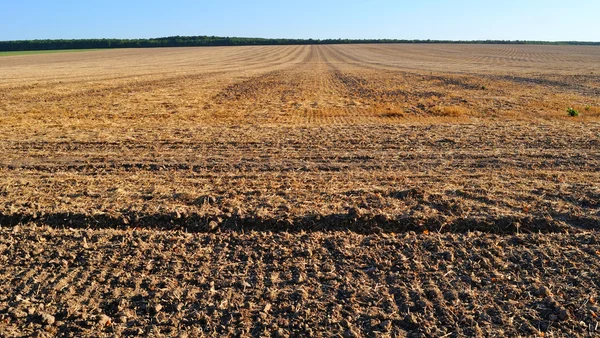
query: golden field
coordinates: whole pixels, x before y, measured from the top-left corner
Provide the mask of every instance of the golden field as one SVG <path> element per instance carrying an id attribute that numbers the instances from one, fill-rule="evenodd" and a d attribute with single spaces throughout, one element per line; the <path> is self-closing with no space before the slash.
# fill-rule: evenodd
<path id="1" fill-rule="evenodd" d="M 0 299 L 0 335 L 159 335 L 404 336 L 574 335 L 597 334 L 597 291 L 600 245 L 600 48 L 586 46 L 382 44 L 366 45 L 271 46 L 131 49 L 0 57 L 0 278 L 4 285 Z M 575 118 L 566 113 L 571 106 L 581 114 Z"/>

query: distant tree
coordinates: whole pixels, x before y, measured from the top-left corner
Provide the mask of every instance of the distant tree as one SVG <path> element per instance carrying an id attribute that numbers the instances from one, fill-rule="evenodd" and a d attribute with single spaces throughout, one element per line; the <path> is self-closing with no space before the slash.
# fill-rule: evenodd
<path id="1" fill-rule="evenodd" d="M 201 36 L 172 36 L 159 38 L 143 39 L 87 39 L 67 40 L 61 39 L 0 41 L 0 51 L 19 51 L 38 50 L 71 49 L 114 48 L 169 47 L 194 46 L 228 46 L 251 45 L 299 45 L 322 44 L 354 44 L 377 43 L 457 43 L 480 44 L 528 44 L 551 45 L 583 45 L 600 46 L 600 42 L 590 42 L 568 41 L 558 42 L 536 41 L 522 41 L 484 40 L 470 41 L 418 40 L 380 39 L 312 39 L 286 39 L 282 38 L 276 39 L 229 37 Z"/>

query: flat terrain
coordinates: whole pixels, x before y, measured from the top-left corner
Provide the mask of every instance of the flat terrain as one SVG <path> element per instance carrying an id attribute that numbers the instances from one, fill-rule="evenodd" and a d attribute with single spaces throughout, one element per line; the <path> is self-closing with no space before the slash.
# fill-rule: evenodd
<path id="1" fill-rule="evenodd" d="M 99 336 L 128 335 L 335 336 L 583 336 L 600 334 L 597 298 L 600 277 L 600 48 L 577 46 L 463 45 L 339 45 L 134 49 L 1 57 L 0 62 L 0 323 L 0 336 L 44 335 Z M 571 118 L 565 110 L 571 106 L 581 113 Z"/>
<path id="2" fill-rule="evenodd" d="M 80 52 L 85 52 L 94 51 L 94 49 L 63 49 L 61 50 L 43 50 L 21 51 L 6 51 L 0 52 L 0 57 L 5 56 L 18 56 L 22 55 L 45 54 L 63 53 Z"/>

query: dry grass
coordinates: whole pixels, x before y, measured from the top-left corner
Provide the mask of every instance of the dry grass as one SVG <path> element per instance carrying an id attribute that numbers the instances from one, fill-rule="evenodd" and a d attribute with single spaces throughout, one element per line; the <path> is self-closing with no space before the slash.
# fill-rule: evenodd
<path id="1" fill-rule="evenodd" d="M 578 186 L 579 176 L 597 180 L 597 142 L 600 78 L 590 72 L 598 57 L 593 48 L 542 46 L 308 46 L 119 50 L 71 54 L 29 56 L 2 60 L 0 144 L 3 150 L 2 215 L 12 221 L 46 215 L 46 220 L 76 214 L 82 227 L 99 214 L 98 224 L 129 226 L 129 218 L 151 226 L 175 215 L 176 223 L 187 227 L 213 219 L 223 224 L 249 224 L 256 215 L 261 225 L 301 224 L 309 215 L 343 215 L 358 207 L 371 218 L 384 217 L 392 227 L 416 222 L 438 227 L 456 224 L 499 224 L 511 217 L 542 228 L 565 221 L 564 216 L 586 225 L 597 220 L 594 209 L 584 207 L 578 212 L 563 210 L 546 196 L 516 183 L 531 181 L 540 174 L 569 178 L 566 183 Z M 589 200 L 595 206 L 595 185 L 560 198 L 566 201 Z M 394 198 L 394 192 L 417 188 L 428 191 L 410 201 Z M 567 116 L 566 107 L 573 106 L 583 114 L 577 118 Z M 487 187 L 474 194 L 455 193 L 478 185 Z M 193 202 L 203 196 L 214 196 L 211 205 Z M 488 186 L 493 171 L 496 175 L 499 192 Z M 549 192 L 558 187 L 543 180 L 539 188 Z M 192 202 L 175 197 L 188 194 Z"/>
<path id="2" fill-rule="evenodd" d="M 232 125 L 241 124 L 314 125 L 382 123 L 404 123 L 438 115 L 457 115 L 556 120 L 569 106 L 588 106 L 594 111 L 600 108 L 599 76 L 588 73 L 588 67 L 598 62 L 593 50 L 564 47 L 522 47 L 506 46 L 506 58 L 488 59 L 499 47 L 463 46 L 465 60 L 447 59 L 451 53 L 438 55 L 424 46 L 419 49 L 415 47 L 294 46 L 188 49 L 128 50 L 32 56 L 2 60 L 3 77 L 0 81 L 3 114 L 0 118 L 3 129 L 13 134 L 32 136 L 37 126 L 45 132 L 56 130 L 57 135 L 72 133 L 91 136 L 88 132 L 101 130 L 126 137 L 130 129 L 168 133 L 169 128 L 182 125 Z M 417 61 L 435 56 L 435 73 L 430 64 Z M 547 65 L 544 52 L 555 57 L 554 62 Z M 579 68 L 573 68 L 573 55 L 579 55 Z M 478 54 L 490 63 L 473 62 Z M 585 121 L 597 118 L 593 113 L 579 119 Z M 449 52 L 458 47 L 446 46 Z"/>

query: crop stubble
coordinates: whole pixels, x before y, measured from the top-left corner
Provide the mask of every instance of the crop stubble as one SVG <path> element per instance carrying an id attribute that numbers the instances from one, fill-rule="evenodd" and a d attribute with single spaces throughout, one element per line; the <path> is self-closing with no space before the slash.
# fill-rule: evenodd
<path id="1" fill-rule="evenodd" d="M 0 329 L 9 334 L 79 330 L 77 334 L 187 332 L 230 334 L 272 332 L 283 334 L 367 334 L 375 330 L 392 335 L 497 334 L 583 334 L 596 327 L 595 304 L 586 299 L 597 286 L 599 205 L 600 54 L 595 47 L 540 46 L 346 45 L 125 50 L 6 57 L 0 58 L 0 216 L 2 232 L 0 279 L 7 281 L 0 303 Z M 207 251 L 200 260 L 195 255 L 221 245 L 231 252 L 223 257 Z M 148 249 L 115 243 L 124 240 L 148 242 Z M 571 105 L 583 113 L 578 119 L 569 118 L 564 110 Z M 175 259 L 171 240 L 189 248 Z M 264 256 L 265 248 L 290 253 L 276 258 Z M 57 323 L 44 323 L 41 313 L 53 315 Z M 169 275 L 175 285 L 154 286 L 165 279 Z M 550 287 L 552 295 L 536 295 L 541 287 Z M 168 269 L 141 268 L 153 262 Z M 468 287 L 472 295 L 451 295 Z M 315 255 L 296 252 L 300 244 Z M 268 280 L 273 273 L 284 276 L 276 281 Z M 409 294 L 418 285 L 423 294 Z M 151 308 L 160 303 L 166 311 Z"/>

